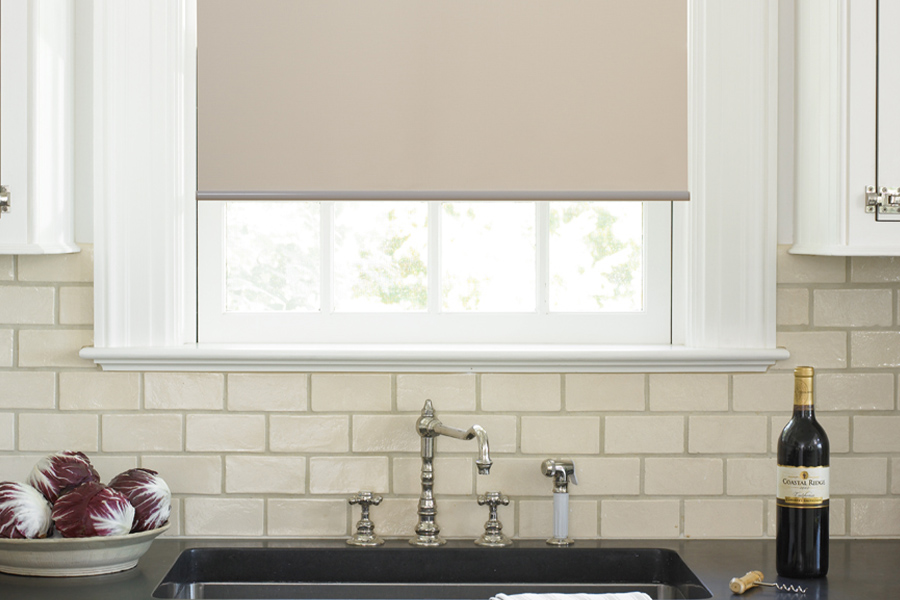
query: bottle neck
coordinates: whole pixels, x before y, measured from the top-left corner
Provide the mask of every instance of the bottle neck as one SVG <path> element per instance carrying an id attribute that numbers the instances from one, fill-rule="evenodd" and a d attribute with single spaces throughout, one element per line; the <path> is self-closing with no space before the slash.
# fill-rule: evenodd
<path id="1" fill-rule="evenodd" d="M 793 407 L 793 411 L 794 415 L 806 416 L 814 414 L 813 403 L 813 376 L 806 377 L 796 376 L 795 383 Z"/>

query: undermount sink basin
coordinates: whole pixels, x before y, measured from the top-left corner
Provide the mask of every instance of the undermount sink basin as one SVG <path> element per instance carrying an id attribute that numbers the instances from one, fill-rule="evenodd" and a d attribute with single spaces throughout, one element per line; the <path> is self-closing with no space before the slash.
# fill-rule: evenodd
<path id="1" fill-rule="evenodd" d="M 498 593 L 600 593 L 640 591 L 654 598 L 712 598 L 710 592 L 674 551 L 666 549 L 647 549 L 580 547 L 558 548 L 518 542 L 516 547 L 499 549 L 478 547 L 460 542 L 437 548 L 415 548 L 400 540 L 375 548 L 332 547 L 248 548 L 194 548 L 183 551 L 154 592 L 156 598 L 368 600 L 388 599 L 407 600 L 487 600 Z"/>

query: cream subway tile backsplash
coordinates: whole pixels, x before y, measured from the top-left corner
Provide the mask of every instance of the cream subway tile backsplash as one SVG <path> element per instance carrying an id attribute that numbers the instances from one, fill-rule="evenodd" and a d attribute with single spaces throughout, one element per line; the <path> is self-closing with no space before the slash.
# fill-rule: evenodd
<path id="1" fill-rule="evenodd" d="M 223 493 L 223 458 L 218 455 L 185 455 L 181 454 L 161 455 L 148 454 L 143 456 L 141 467 L 153 469 L 162 475 L 173 494 L 188 494 L 211 495 Z"/>
<path id="2" fill-rule="evenodd" d="M 443 411 L 474 411 L 476 407 L 476 376 L 472 374 L 398 374 L 396 383 L 397 389 L 396 395 L 397 410 L 401 412 L 421 412 L 425 399 L 431 399 L 436 409 Z"/>
<path id="3" fill-rule="evenodd" d="M 724 411 L 728 409 L 728 376 L 723 374 L 651 374 L 649 378 L 649 405 L 651 411 Z"/>
<path id="4" fill-rule="evenodd" d="M 313 374 L 311 378 L 312 398 L 312 410 L 318 412 L 389 412 L 392 406 L 392 376 L 388 374 Z"/>
<path id="5" fill-rule="evenodd" d="M 98 434 L 99 416 L 89 414 L 57 413 L 21 413 L 18 418 L 19 450 L 28 451 L 44 451 L 51 452 L 66 449 L 75 449 L 88 452 L 98 450 Z"/>
<path id="6" fill-rule="evenodd" d="M 776 461 L 770 458 L 726 458 L 726 491 L 729 496 L 766 496 L 771 495 L 776 479 Z"/>
<path id="7" fill-rule="evenodd" d="M 521 452 L 525 454 L 544 454 L 548 455 L 565 454 L 578 454 L 597 455 L 600 450 L 600 430 L 601 418 L 582 415 L 570 417 L 554 416 L 522 416 L 521 421 Z"/>
<path id="8" fill-rule="evenodd" d="M 847 280 L 847 265 L 848 259 L 841 257 L 824 256 L 794 255 L 789 254 L 787 246 L 779 246 L 777 253 L 777 283 L 782 284 L 833 284 L 842 283 Z"/>
<path id="9" fill-rule="evenodd" d="M 144 408 L 148 409 L 173 410 L 179 409 L 194 410 L 221 410 L 224 406 L 224 376 L 216 373 L 154 373 L 144 374 Z"/>
<path id="10" fill-rule="evenodd" d="M 850 281 L 857 283 L 896 283 L 900 282 L 900 258 L 896 257 L 858 257 L 851 260 L 851 272 Z"/>
<path id="11" fill-rule="evenodd" d="M 855 416 L 853 420 L 853 440 L 852 451 L 866 453 L 885 452 L 900 453 L 900 416 Z"/>
<path id="12" fill-rule="evenodd" d="M 190 451 L 207 452 L 211 451 L 250 452 L 260 452 L 265 450 L 266 442 L 266 428 L 265 417 L 261 415 L 224 415 L 188 414 L 186 420 L 185 450 Z"/>
<path id="13" fill-rule="evenodd" d="M 765 501 L 757 499 L 690 499 L 684 501 L 684 536 L 692 538 L 727 538 L 760 537 L 764 532 L 763 522 Z"/>
<path id="14" fill-rule="evenodd" d="M 51 372 L 23 371 L 0 371 L 0 409 L 53 409 L 55 405 L 56 375 Z"/>
<path id="15" fill-rule="evenodd" d="M 185 534 L 196 536 L 260 536 L 264 534 L 264 500 L 260 498 L 189 497 L 184 500 Z"/>
<path id="16" fill-rule="evenodd" d="M 279 498 L 267 500 L 267 535 L 278 537 L 302 537 L 347 536 L 348 532 L 347 502 L 342 500 L 322 500 Z"/>
<path id="17" fill-rule="evenodd" d="M 14 261 L 14 257 L 10 255 L 0 255 L 0 281 L 13 281 L 15 278 Z"/>
<path id="18" fill-rule="evenodd" d="M 51 287 L 11 286 L 0 286 L 0 323 L 9 324 L 48 325 L 54 323 L 55 315 L 55 290 Z"/>
<path id="19" fill-rule="evenodd" d="M 784 288 L 777 291 L 776 312 L 776 319 L 777 325 L 809 325 L 809 290 L 804 288 Z"/>
<path id="20" fill-rule="evenodd" d="M 862 537 L 889 536 L 900 536 L 900 498 L 869 498 L 850 498 L 850 535 Z"/>
<path id="21" fill-rule="evenodd" d="M 139 466 L 137 457 L 133 455 L 103 455 L 93 454 L 90 460 L 100 476 L 102 482 L 108 482 L 117 475 L 129 469 L 135 468 Z"/>
<path id="22" fill-rule="evenodd" d="M 481 406 L 484 411 L 521 412 L 539 411 L 544 412 L 555 412 L 561 409 L 561 376 L 554 374 L 483 374 L 481 378 Z"/>
<path id="23" fill-rule="evenodd" d="M 93 322 L 93 287 L 89 286 L 66 286 L 59 288 L 59 321 L 61 325 L 91 325 Z"/>
<path id="24" fill-rule="evenodd" d="M 13 367 L 13 349 L 14 331 L 10 329 L 4 329 L 0 328 L 0 366 L 5 367 Z"/>
<path id="25" fill-rule="evenodd" d="M 523 500 L 518 502 L 519 518 L 519 525 L 518 536 L 522 538 L 540 538 L 545 539 L 553 536 L 553 500 L 539 500 L 533 501 Z M 586 500 L 575 499 L 570 500 L 569 533 L 573 539 L 584 538 L 589 539 L 597 537 L 598 527 L 598 502 L 594 500 Z M 499 518 L 504 524 L 504 532 L 510 535 L 512 527 L 507 525 L 510 519 L 504 520 L 504 509 L 509 507 L 502 507 Z"/>
<path id="26" fill-rule="evenodd" d="M 766 416 L 743 415 L 739 416 L 689 416 L 689 453 L 715 454 L 724 453 L 764 453 L 767 449 L 766 439 L 767 423 Z"/>
<path id="27" fill-rule="evenodd" d="M 721 495 L 724 490 L 724 460 L 716 458 L 651 458 L 644 459 L 644 494 L 651 495 L 685 496 L 698 495 Z"/>
<path id="28" fill-rule="evenodd" d="M 10 451 L 15 449 L 15 414 L 11 413 L 0 413 L 0 450 L 5 450 Z"/>
<path id="29" fill-rule="evenodd" d="M 102 417 L 102 451 L 107 452 L 172 452 L 183 451 L 183 417 L 179 414 L 109 414 Z"/>
<path id="30" fill-rule="evenodd" d="M 645 500 L 604 500 L 600 501 L 600 533 L 602 537 L 611 538 L 678 538 L 681 532 L 681 501 L 673 499 Z"/>
<path id="31" fill-rule="evenodd" d="M 814 291 L 814 325 L 825 327 L 879 327 L 890 326 L 893 321 L 893 299 L 892 290 L 888 289 L 838 290 L 827 289 Z"/>
<path id="32" fill-rule="evenodd" d="M 848 457 L 836 457 L 831 460 L 831 493 L 838 495 L 845 495 L 855 493 L 871 495 L 883 495 L 887 493 L 888 481 L 888 459 L 883 457 L 852 458 Z"/>
<path id="33" fill-rule="evenodd" d="M 380 456 L 376 457 L 361 457 L 350 455 L 345 457 L 314 457 L 309 460 L 309 491 L 313 494 L 344 494 L 351 495 L 361 490 L 366 490 L 383 494 L 389 489 L 389 458 Z"/>
<path id="34" fill-rule="evenodd" d="M 552 524 L 552 482 L 539 471 L 542 459 L 561 455 L 574 460 L 579 484 L 570 486 L 572 536 L 605 538 L 770 537 L 774 535 L 775 450 L 779 433 L 791 414 L 794 364 L 815 365 L 818 415 L 830 438 L 832 455 L 831 532 L 833 536 L 900 537 L 900 259 L 794 256 L 778 248 L 778 340 L 794 354 L 765 373 L 666 374 L 278 373 L 164 373 L 104 372 L 78 357 L 78 350 L 92 341 L 91 247 L 75 256 L 0 257 L 0 375 L 0 480 L 24 480 L 39 457 L 65 448 L 87 451 L 105 480 L 135 465 L 160 471 L 174 493 L 171 536 L 347 537 L 361 512 L 346 500 L 360 489 L 385 496 L 371 512 L 379 535 L 409 538 L 415 525 L 421 466 L 414 420 L 428 397 L 444 424 L 463 429 L 477 423 L 488 432 L 494 465 L 488 477 L 475 474 L 476 443 L 443 437 L 436 439 L 435 492 L 442 535 L 473 539 L 481 534 L 488 510 L 476 503 L 476 494 L 499 490 L 510 497 L 512 505 L 499 508 L 505 534 L 519 538 L 547 538 Z"/>
<path id="35" fill-rule="evenodd" d="M 733 410 L 737 412 L 757 412 L 764 411 L 781 413 L 789 417 L 792 409 L 790 401 L 793 397 L 794 377 L 791 371 L 779 373 L 773 372 L 762 374 L 735 374 L 732 378 L 732 398 Z"/>
<path id="36" fill-rule="evenodd" d="M 305 374 L 248 374 L 235 373 L 227 375 L 227 408 L 231 411 L 299 412 L 306 411 L 308 406 L 308 388 L 309 376 Z"/>
<path id="37" fill-rule="evenodd" d="M 567 411 L 645 411 L 645 382 L 646 376 L 642 374 L 569 374 L 564 376 L 565 386 L 565 407 Z"/>
<path id="38" fill-rule="evenodd" d="M 49 329 L 31 330 L 23 329 L 18 332 L 18 367 L 60 367 L 64 368 L 77 367 L 93 367 L 91 361 L 84 360 L 77 354 L 82 348 L 93 344 L 92 330 L 80 329 Z"/>
<path id="39" fill-rule="evenodd" d="M 856 368 L 900 368 L 900 331 L 855 331 L 850 333 L 850 348 L 852 356 L 851 367 Z"/>
<path id="40" fill-rule="evenodd" d="M 575 496 L 595 495 L 599 497 L 640 494 L 641 478 L 641 460 L 636 457 L 578 457 L 576 461 L 576 475 L 579 484 L 569 487 L 569 493 Z"/>
<path id="41" fill-rule="evenodd" d="M 122 410 L 126 411 L 140 409 L 140 373 L 88 371 L 72 371 L 59 373 L 59 410 L 98 410 L 109 411 Z"/>
<path id="42" fill-rule="evenodd" d="M 350 415 L 317 416 L 276 414 L 269 417 L 269 449 L 273 452 L 348 452 L 350 448 L 349 434 L 350 430 Z"/>
<path id="43" fill-rule="evenodd" d="M 229 455 L 225 457 L 225 493 L 264 494 L 304 494 L 306 485 L 306 459 L 302 457 Z"/>
<path id="44" fill-rule="evenodd" d="M 682 454 L 685 450 L 685 416 L 612 416 L 605 418 L 605 430 L 604 449 L 607 454 L 638 454 L 653 453 Z"/>
<path id="45" fill-rule="evenodd" d="M 18 272 L 18 280 L 22 282 L 82 282 L 89 283 L 93 281 L 93 245 L 81 245 L 81 252 L 66 254 L 21 255 L 17 257 Z"/>
<path id="46" fill-rule="evenodd" d="M 412 426 L 410 417 L 405 415 L 360 415 L 352 417 L 352 438 L 351 451 L 356 452 L 370 453 L 403 452 L 414 452 L 418 451 L 421 439 Z"/>
<path id="47" fill-rule="evenodd" d="M 816 406 L 817 411 L 845 411 L 892 410 L 894 406 L 895 391 L 894 384 L 894 375 L 890 373 L 823 373 L 816 376 L 815 380 Z"/>
<path id="48" fill-rule="evenodd" d="M 775 365 L 779 369 L 790 370 L 800 365 L 813 365 L 818 369 L 842 369 L 847 367 L 847 332 L 839 331 L 822 331 L 820 332 L 778 332 L 776 336 L 776 344 L 788 349 L 791 354 L 790 358 Z"/>

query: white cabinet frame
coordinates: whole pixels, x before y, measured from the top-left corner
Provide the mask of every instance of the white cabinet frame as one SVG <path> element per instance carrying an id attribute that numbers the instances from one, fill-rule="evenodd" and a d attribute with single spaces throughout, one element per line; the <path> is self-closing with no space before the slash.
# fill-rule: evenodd
<path id="1" fill-rule="evenodd" d="M 899 187 L 900 181 L 893 182 L 883 167 L 877 170 L 880 181 L 876 181 L 878 134 L 877 127 L 886 125 L 885 111 L 890 111 L 897 132 L 896 119 L 900 114 L 895 93 L 883 93 L 881 124 L 877 118 L 878 8 L 877 0 L 797 0 L 796 7 L 795 105 L 795 188 L 794 241 L 790 253 L 850 256 L 900 256 L 900 222 L 876 222 L 874 214 L 865 212 L 866 200 L 865 188 L 869 185 Z M 894 152 L 890 162 L 900 166 L 900 155 L 895 139 L 891 145 L 882 143 L 881 153 Z M 888 6 L 897 15 L 898 0 L 882 0 L 882 11 Z M 884 56 L 882 62 L 891 70 L 896 71 L 897 59 Z M 882 132 L 882 142 L 891 139 Z"/>
<path id="2" fill-rule="evenodd" d="M 0 182 L 10 189 L 10 210 L 0 215 L 0 254 L 72 253 L 80 250 L 74 239 L 74 0 L 4 0 L 0 3 L 2 30 L 1 70 L 2 112 L 0 159 Z"/>
<path id="3" fill-rule="evenodd" d="M 196 11 L 194 0 L 94 0 L 94 9 L 95 346 L 80 353 L 109 369 L 125 370 L 508 371 L 761 371 L 789 354 L 775 346 L 775 276 L 777 165 L 778 0 L 721 2 L 689 0 L 690 202 L 676 203 L 673 278 L 683 283 L 673 295 L 673 344 L 662 346 L 573 346 L 335 345 L 237 345 L 196 343 L 195 71 Z"/>

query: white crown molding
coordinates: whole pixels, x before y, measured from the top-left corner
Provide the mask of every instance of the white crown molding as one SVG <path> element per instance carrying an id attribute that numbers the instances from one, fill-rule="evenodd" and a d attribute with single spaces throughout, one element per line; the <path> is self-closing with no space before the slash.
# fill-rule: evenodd
<path id="1" fill-rule="evenodd" d="M 5 0 L 2 4 L 2 84 L 4 96 L 2 107 L 2 183 L 10 188 L 11 210 L 0 217 L 0 254 L 39 254 L 80 252 L 74 239 L 74 0 Z"/>
<path id="2" fill-rule="evenodd" d="M 777 160 L 778 0 L 719 3 L 690 0 L 690 108 L 691 202 L 676 204 L 675 220 L 680 240 L 673 250 L 678 285 L 672 300 L 677 310 L 671 347 L 648 347 L 504 348 L 491 353 L 480 347 L 440 348 L 381 346 L 374 348 L 223 346 L 195 344 L 195 260 L 194 85 L 195 0 L 94 0 L 95 139 L 95 346 L 81 352 L 107 369 L 166 370 L 329 370 L 654 371 L 759 371 L 789 355 L 775 346 L 775 285 Z"/>

